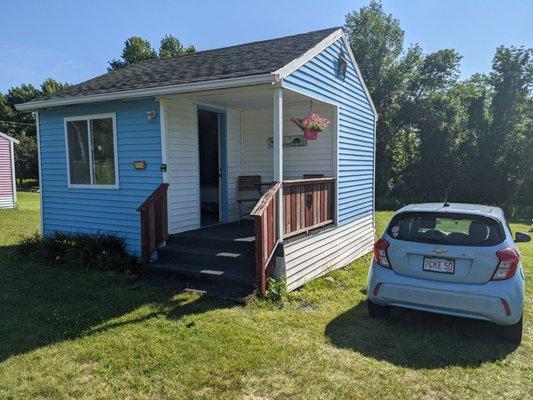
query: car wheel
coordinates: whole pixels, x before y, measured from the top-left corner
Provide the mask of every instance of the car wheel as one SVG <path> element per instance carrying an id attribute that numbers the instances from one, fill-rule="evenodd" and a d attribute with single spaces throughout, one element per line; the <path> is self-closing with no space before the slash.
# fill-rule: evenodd
<path id="1" fill-rule="evenodd" d="M 369 317 L 373 318 L 383 318 L 388 316 L 390 312 L 390 308 L 389 306 L 385 306 L 374 303 L 369 300 L 367 301 Z"/>
<path id="2" fill-rule="evenodd" d="M 523 316 L 518 322 L 512 325 L 506 326 L 501 326 L 501 332 L 504 339 L 509 342 L 520 344 L 522 339 L 523 325 Z"/>

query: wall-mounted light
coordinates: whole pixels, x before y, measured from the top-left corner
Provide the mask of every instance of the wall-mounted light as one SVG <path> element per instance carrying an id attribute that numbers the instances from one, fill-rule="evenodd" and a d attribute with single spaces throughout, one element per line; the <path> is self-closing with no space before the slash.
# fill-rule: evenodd
<path id="1" fill-rule="evenodd" d="M 341 51 L 338 56 L 338 60 L 337 75 L 340 79 L 344 80 L 346 75 L 347 65 L 347 61 L 344 55 L 344 51 Z"/>
<path id="2" fill-rule="evenodd" d="M 156 118 L 157 114 L 158 113 L 154 110 L 150 110 L 152 111 L 148 111 L 146 112 L 147 118 L 148 120 L 152 120 Z"/>
<path id="3" fill-rule="evenodd" d="M 146 162 L 144 161 L 134 161 L 133 165 L 135 170 L 142 170 L 146 169 Z"/>

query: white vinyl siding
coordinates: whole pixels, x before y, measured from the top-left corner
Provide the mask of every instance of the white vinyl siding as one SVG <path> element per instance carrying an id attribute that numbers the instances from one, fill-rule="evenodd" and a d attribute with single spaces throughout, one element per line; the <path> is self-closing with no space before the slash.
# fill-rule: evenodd
<path id="1" fill-rule="evenodd" d="M 166 148 L 167 156 L 167 177 L 169 185 L 168 194 L 168 206 L 169 232 L 174 233 L 199 228 L 199 200 L 198 187 L 199 183 L 197 154 L 198 150 L 196 120 L 196 111 L 194 103 L 189 101 L 168 100 L 166 104 L 167 132 L 167 144 Z"/>
<path id="2" fill-rule="evenodd" d="M 168 199 L 169 233 L 176 233 L 199 228 L 200 224 L 198 157 L 198 135 L 196 117 L 196 105 L 193 101 L 168 98 L 166 101 L 167 134 L 167 178 L 169 185 Z M 237 201 L 238 196 L 237 189 L 238 177 L 241 173 L 241 128 L 240 112 L 233 110 L 226 110 L 227 120 L 227 156 L 228 178 L 228 220 L 235 220 L 239 218 Z"/>
<path id="3" fill-rule="evenodd" d="M 368 215 L 340 227 L 330 229 L 288 244 L 284 245 L 285 263 L 285 273 L 288 289 L 293 290 L 307 282 L 330 271 L 344 266 L 372 250 L 373 244 L 373 224 L 372 215 Z"/>
<path id="4" fill-rule="evenodd" d="M 241 150 L 241 112 L 233 110 L 227 110 L 227 156 L 228 178 L 228 217 L 230 221 L 239 219 L 239 209 L 237 201 L 240 197 L 238 191 L 238 178 L 241 174 L 242 167 Z"/>
<path id="5" fill-rule="evenodd" d="M 335 176 L 335 156 L 334 107 L 321 104 L 315 104 L 312 110 L 333 122 L 319 136 L 317 140 L 308 140 L 306 146 L 296 147 L 283 146 L 284 157 L 284 179 L 301 179 L 304 174 L 324 174 L 324 176 Z M 261 175 L 263 181 L 273 181 L 273 148 L 268 145 L 268 138 L 273 136 L 273 113 L 271 108 L 264 110 L 256 110 L 243 112 L 243 167 L 244 175 Z M 304 103 L 296 105 L 287 105 L 283 111 L 283 136 L 294 135 L 302 135 L 303 133 L 300 128 L 290 121 L 291 117 L 302 117 L 309 114 L 309 104 Z"/>

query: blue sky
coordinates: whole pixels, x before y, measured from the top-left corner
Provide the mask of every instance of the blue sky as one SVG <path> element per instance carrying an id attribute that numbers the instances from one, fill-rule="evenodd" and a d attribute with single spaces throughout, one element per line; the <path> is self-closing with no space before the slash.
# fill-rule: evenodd
<path id="1" fill-rule="evenodd" d="M 9 87 L 23 83 L 39 84 L 49 76 L 61 81 L 76 83 L 105 72 L 108 60 L 119 57 L 126 37 L 137 35 L 149 39 L 155 48 L 164 34 L 173 34 L 186 44 L 192 43 L 200 50 L 299 33 L 343 24 L 346 13 L 366 5 L 369 1 L 319 0 L 217 1 L 161 1 L 111 0 L 69 1 L 17 0 L 3 3 L 1 7 L 0 42 L 0 92 L 6 92 Z M 489 71 L 492 57 L 497 46 L 506 45 L 533 47 L 533 0 L 383 0 L 384 9 L 397 17 L 406 33 L 406 43 L 419 43 L 426 52 L 451 47 L 463 55 L 462 76 L 467 77 L 473 73 Z"/>

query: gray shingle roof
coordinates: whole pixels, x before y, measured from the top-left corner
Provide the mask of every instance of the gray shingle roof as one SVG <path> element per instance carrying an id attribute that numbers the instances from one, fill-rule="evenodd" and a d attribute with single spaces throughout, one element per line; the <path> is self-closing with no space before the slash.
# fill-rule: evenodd
<path id="1" fill-rule="evenodd" d="M 331 28 L 290 36 L 216 49 L 197 52 L 195 54 L 141 62 L 118 69 L 76 85 L 70 87 L 48 98 L 57 98 L 118 92 L 127 90 L 151 88 L 163 86 L 232 78 L 267 74 L 275 71 L 297 58 L 340 28 Z"/>

